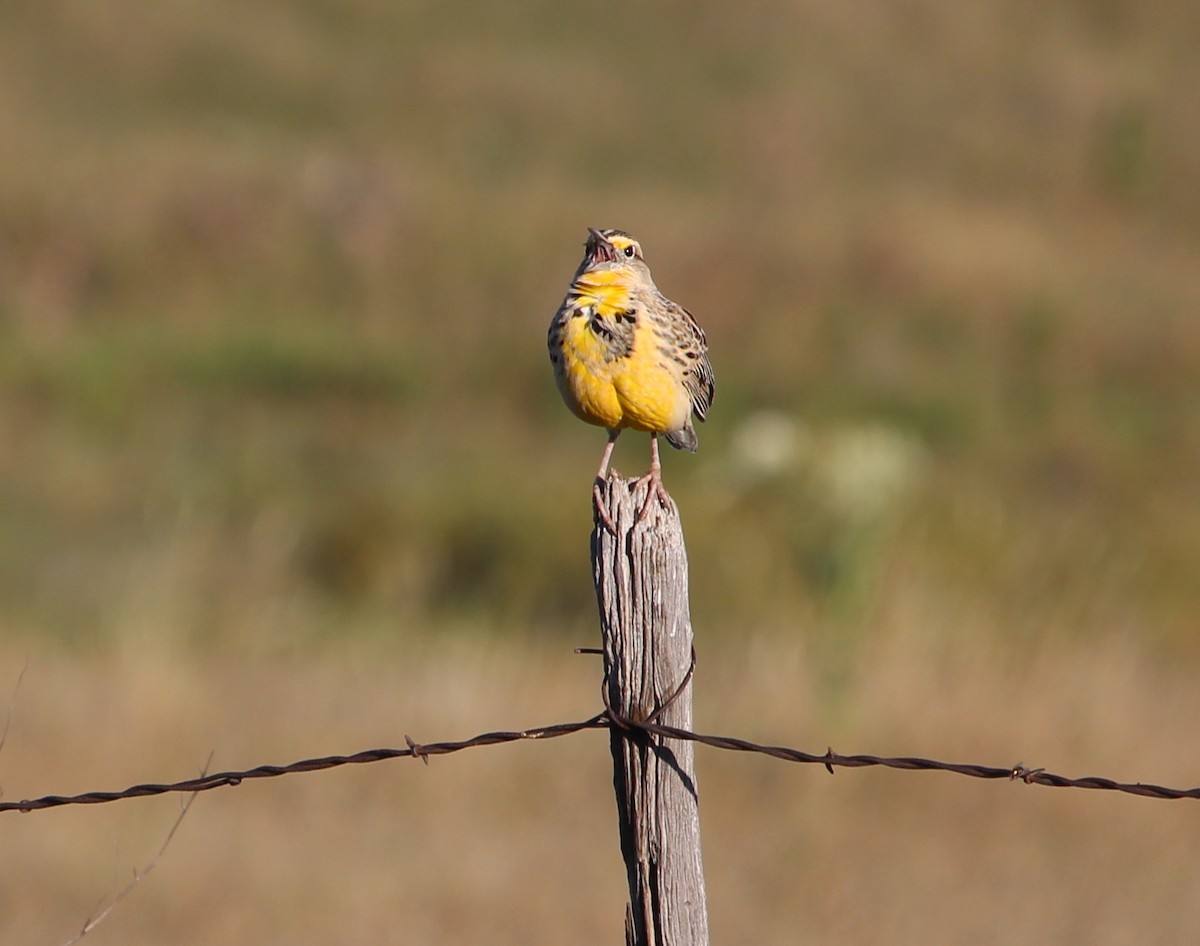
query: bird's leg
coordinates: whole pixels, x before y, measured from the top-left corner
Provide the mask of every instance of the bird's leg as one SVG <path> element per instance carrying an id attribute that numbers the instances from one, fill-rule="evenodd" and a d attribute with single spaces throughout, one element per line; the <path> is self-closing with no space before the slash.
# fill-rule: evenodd
<path id="1" fill-rule="evenodd" d="M 662 480 L 657 434 L 651 431 L 651 464 L 648 473 L 639 479 L 638 483 L 648 482 L 649 487 L 646 499 L 635 521 L 635 525 L 645 520 L 656 497 L 665 509 L 670 509 L 670 498 L 663 485 Z"/>
<path id="2" fill-rule="evenodd" d="M 608 440 L 602 456 L 600 466 L 593 487 L 593 496 L 596 513 L 599 519 L 613 535 L 616 535 L 616 528 L 611 519 L 601 494 L 601 489 L 605 484 L 611 457 L 615 443 L 620 433 L 620 429 L 608 429 Z"/>

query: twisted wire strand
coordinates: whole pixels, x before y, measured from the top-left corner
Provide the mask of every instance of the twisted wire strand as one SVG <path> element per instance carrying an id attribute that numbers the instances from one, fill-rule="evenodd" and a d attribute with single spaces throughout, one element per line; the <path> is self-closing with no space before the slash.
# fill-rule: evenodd
<path id="1" fill-rule="evenodd" d="M 548 725 L 517 731 L 489 731 L 465 740 L 420 744 L 405 736 L 407 747 L 370 749 L 351 754 L 305 759 L 285 765 L 263 765 L 246 770 L 211 773 L 179 782 L 138 784 L 120 791 L 96 791 L 73 795 L 47 795 L 39 798 L 0 802 L 0 812 L 13 811 L 29 812 L 65 806 L 93 804 L 172 793 L 191 793 L 238 785 L 246 781 L 404 758 L 419 758 L 428 765 L 429 758 L 475 748 L 525 741 L 557 738 L 592 729 L 617 729 L 629 735 L 639 731 L 664 739 L 686 740 L 720 750 L 760 754 L 788 762 L 823 765 L 831 774 L 836 767 L 854 768 L 880 766 L 903 771 L 941 771 L 980 779 L 1020 781 L 1040 786 L 1113 791 L 1157 799 L 1200 799 L 1200 788 L 1179 789 L 1138 782 L 1130 783 L 1094 776 L 1072 779 L 1018 763 L 1002 767 L 942 761 L 918 757 L 884 757 L 865 754 L 841 755 L 830 748 L 820 755 L 796 748 L 762 744 L 730 736 L 700 733 L 663 725 L 652 720 L 642 721 L 616 715 L 609 709 L 586 720 Z"/>

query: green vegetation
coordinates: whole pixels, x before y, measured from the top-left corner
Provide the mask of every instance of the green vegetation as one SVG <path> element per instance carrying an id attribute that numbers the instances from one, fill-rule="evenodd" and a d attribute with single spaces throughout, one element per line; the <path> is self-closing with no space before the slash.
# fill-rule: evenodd
<path id="1" fill-rule="evenodd" d="M 594 29 L 599 10 L 562 4 L 389 6 L 363 0 L 143 5 L 115 0 L 99 4 L 15 3 L 0 42 L 0 542 L 0 626 L 100 643 L 117 639 L 134 616 L 193 646 L 253 636 L 268 648 L 338 634 L 478 628 L 538 633 L 589 628 L 587 485 L 603 436 L 580 426 L 557 404 L 542 339 L 589 224 L 626 226 L 643 238 L 662 286 L 696 311 L 710 336 L 720 391 L 697 458 L 667 458 L 667 475 L 691 537 L 696 609 L 705 630 L 797 627 L 847 640 L 868 633 L 898 579 L 969 601 L 1010 633 L 1082 636 L 1118 629 L 1171 648 L 1194 644 L 1200 588 L 1200 121 L 1188 91 L 1200 85 L 1188 10 L 1171 3 L 954 8 L 828 7 L 616 5 L 610 38 Z M 841 495 L 872 448 L 831 471 L 828 451 L 874 429 L 916 456 L 881 502 Z M 776 453 L 764 465 L 746 436 L 763 416 Z M 631 435 L 618 449 L 619 468 L 640 470 L 645 446 Z"/>

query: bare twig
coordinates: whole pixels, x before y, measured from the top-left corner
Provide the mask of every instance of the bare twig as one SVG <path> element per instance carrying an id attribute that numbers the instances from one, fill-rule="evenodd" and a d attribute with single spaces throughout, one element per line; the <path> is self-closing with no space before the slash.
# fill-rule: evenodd
<path id="1" fill-rule="evenodd" d="M 70 939 L 65 942 L 62 946 L 72 946 L 99 926 L 133 891 L 154 869 L 161 860 L 197 796 L 199 792 L 192 792 L 181 805 L 179 813 L 153 858 L 140 870 L 135 869 L 133 877 L 111 900 L 103 909 L 89 917 L 78 932 Z M 212 752 L 201 771 L 201 776 L 205 775 L 212 760 Z"/>
<path id="2" fill-rule="evenodd" d="M 2 752 L 6 743 L 15 710 L 17 698 L 22 682 L 29 665 L 29 655 L 27 651 L 25 658 L 14 685 L 7 710 L 3 727 L 0 731 L 0 752 Z"/>

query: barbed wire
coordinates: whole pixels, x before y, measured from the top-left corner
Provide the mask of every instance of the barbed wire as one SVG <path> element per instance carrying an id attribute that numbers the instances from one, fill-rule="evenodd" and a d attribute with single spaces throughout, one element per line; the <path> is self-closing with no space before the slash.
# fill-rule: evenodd
<path id="1" fill-rule="evenodd" d="M 112 792 L 94 791 L 71 796 L 53 795 L 14 802 L 0 802 L 0 812 L 16 810 L 24 812 L 73 805 L 98 804 L 132 798 L 179 792 L 202 792 L 226 786 L 237 786 L 245 781 L 318 771 L 349 765 L 363 764 L 408 757 L 420 758 L 427 763 L 430 756 L 448 754 L 471 748 L 509 743 L 523 740 L 546 739 L 568 735 L 587 729 L 605 728 L 609 724 L 602 714 L 580 722 L 556 724 L 518 731 L 500 731 L 484 733 L 466 740 L 441 742 L 419 745 L 406 735 L 407 748 L 385 748 L 366 750 L 349 755 L 336 755 L 302 760 L 285 765 L 263 765 L 244 771 L 217 772 L 178 782 L 161 784 L 147 783 Z"/>
<path id="2" fill-rule="evenodd" d="M 1161 799 L 1200 798 L 1200 788 L 1179 789 L 1138 782 L 1128 783 L 1101 777 L 1069 778 L 1019 763 L 1002 767 L 942 761 L 918 757 L 887 757 L 864 754 L 842 755 L 831 750 L 817 754 L 790 747 L 762 744 L 734 737 L 701 733 L 648 721 L 626 718 L 607 710 L 588 719 L 521 730 L 486 732 L 465 740 L 419 744 L 406 735 L 406 748 L 377 748 L 351 754 L 305 759 L 285 765 L 263 765 L 247 770 L 210 773 L 179 782 L 138 784 L 120 791 L 96 791 L 73 795 L 51 795 L 18 801 L 0 802 L 0 812 L 12 811 L 29 812 L 65 806 L 95 804 L 170 793 L 196 793 L 227 786 L 236 786 L 248 781 L 403 758 L 418 758 L 428 765 L 429 758 L 475 748 L 525 741 L 558 738 L 587 730 L 604 729 L 622 730 L 635 739 L 641 734 L 696 743 L 720 750 L 760 754 L 790 762 L 823 765 L 832 775 L 835 767 L 856 768 L 878 766 L 899 770 L 940 771 L 981 779 L 1018 781 L 1048 787 L 1105 790 Z"/>
<path id="3" fill-rule="evenodd" d="M 1032 768 L 1020 763 L 1004 767 L 948 762 L 916 757 L 884 757 L 865 754 L 841 755 L 829 748 L 824 754 L 818 755 L 787 747 L 764 745 L 732 737 L 701 734 L 653 723 L 643 724 L 633 723 L 634 727 L 662 737 L 688 740 L 719 749 L 763 754 L 786 761 L 822 764 L 832 774 L 835 766 L 850 768 L 879 766 L 900 770 L 942 771 L 981 779 L 1004 779 L 1051 787 L 1107 790 L 1160 799 L 1200 798 L 1200 788 L 1178 789 L 1140 782 L 1130 783 L 1095 776 L 1071 778 L 1051 773 L 1042 768 Z"/>

